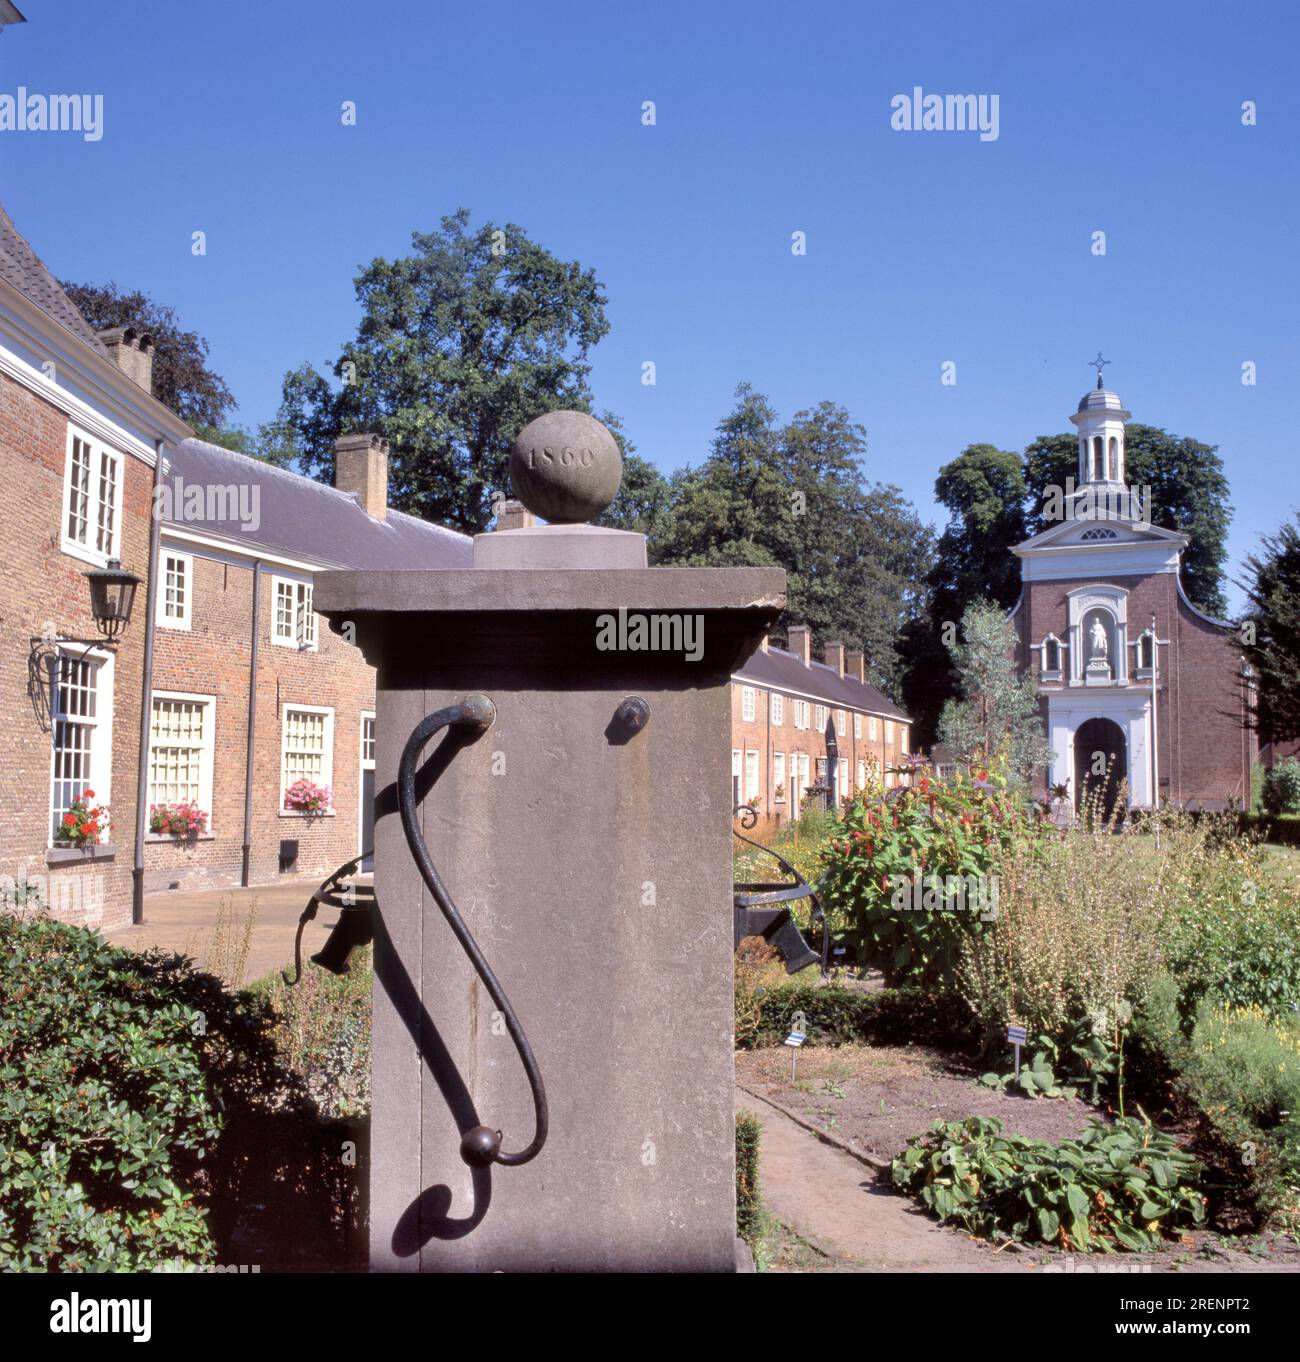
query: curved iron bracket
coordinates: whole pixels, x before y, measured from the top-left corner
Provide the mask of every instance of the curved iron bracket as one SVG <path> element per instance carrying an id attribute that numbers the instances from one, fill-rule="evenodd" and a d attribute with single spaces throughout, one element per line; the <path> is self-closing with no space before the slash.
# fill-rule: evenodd
<path id="1" fill-rule="evenodd" d="M 738 883 L 733 884 L 735 948 L 746 936 L 760 935 L 779 951 L 790 975 L 820 961 L 822 975 L 828 971 L 829 931 L 827 919 L 819 898 L 812 886 L 792 864 L 772 849 L 733 828 L 733 836 L 775 859 L 782 871 L 793 877 L 793 883 L 766 882 Z M 820 957 L 810 949 L 794 922 L 789 907 L 779 907 L 804 898 L 812 898 L 813 920 L 821 922 L 822 940 Z M 733 812 L 745 828 L 753 828 L 757 822 L 757 809 L 741 804 Z"/>

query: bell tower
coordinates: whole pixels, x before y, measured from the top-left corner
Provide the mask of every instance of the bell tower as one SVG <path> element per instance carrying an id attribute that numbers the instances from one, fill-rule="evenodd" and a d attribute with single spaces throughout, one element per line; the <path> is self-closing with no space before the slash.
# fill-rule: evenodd
<path id="1" fill-rule="evenodd" d="M 1126 479 L 1124 422 L 1132 416 L 1123 406 L 1117 394 L 1103 387 L 1102 370 L 1107 363 L 1099 353 L 1097 359 L 1090 362 L 1098 370 L 1096 387 L 1086 393 L 1080 401 L 1076 413 L 1069 418 L 1079 430 L 1077 483 L 1081 487 L 1088 485 L 1122 488 Z"/>

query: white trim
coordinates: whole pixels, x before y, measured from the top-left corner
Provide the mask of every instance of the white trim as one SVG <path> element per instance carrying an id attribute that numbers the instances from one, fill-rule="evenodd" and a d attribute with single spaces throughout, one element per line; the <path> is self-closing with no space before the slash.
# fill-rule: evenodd
<path id="1" fill-rule="evenodd" d="M 1075 801 L 1078 786 L 1074 764 L 1074 737 L 1079 727 L 1090 718 L 1104 718 L 1115 722 L 1124 731 L 1128 769 L 1124 774 L 1129 783 L 1129 807 L 1150 807 L 1151 765 L 1150 755 L 1151 695 L 1147 687 L 1109 688 L 1098 687 L 1086 690 L 1049 692 L 1047 729 L 1051 753 L 1049 761 L 1052 783 L 1068 782 L 1070 802 Z"/>
<path id="2" fill-rule="evenodd" d="M 1237 626 L 1234 622 L 1216 618 L 1202 611 L 1191 602 L 1184 591 L 1180 574 L 1176 580 L 1178 596 L 1183 605 L 1195 615 L 1207 623 L 1231 632 L 1236 630 Z"/>
<path id="3" fill-rule="evenodd" d="M 784 726 L 784 696 L 778 692 L 769 691 L 769 715 L 771 724 L 775 727 Z"/>
<path id="4" fill-rule="evenodd" d="M 169 522 L 165 522 L 162 531 L 162 542 L 176 541 L 180 543 L 201 546 L 215 551 L 201 556 L 240 567 L 258 560 L 267 565 L 309 575 L 328 568 L 329 564 L 285 557 L 255 545 L 250 545 L 241 549 L 236 542 L 190 530 L 178 528 Z"/>
<path id="5" fill-rule="evenodd" d="M 319 617 L 314 609 L 314 581 L 308 576 L 289 576 L 276 574 L 271 576 L 270 643 L 275 646 L 292 648 L 300 652 L 314 652 L 319 650 Z M 282 588 L 287 589 L 291 598 L 292 632 L 287 635 L 279 630 L 279 601 Z M 303 608 L 304 637 L 298 636 L 299 613 Z M 300 592 L 305 589 L 306 597 L 300 600 Z"/>
<path id="6" fill-rule="evenodd" d="M 373 745 L 371 758 L 366 758 L 366 725 L 368 720 L 374 726 L 377 716 L 375 711 L 363 710 L 359 713 L 358 734 L 358 749 L 359 761 L 357 795 L 357 850 L 359 855 L 366 850 L 363 834 L 365 809 L 364 794 L 364 773 L 377 770 L 377 732 L 372 736 Z"/>
<path id="7" fill-rule="evenodd" d="M 215 738 L 217 723 L 217 696 L 166 690 L 152 690 L 150 696 L 149 729 L 150 734 L 148 770 L 152 765 L 152 756 L 155 744 L 154 735 L 154 707 L 158 701 L 176 701 L 201 705 L 204 711 L 202 740 L 199 746 L 200 754 L 199 806 L 208 816 L 208 833 L 213 835 L 216 812 L 213 803 L 215 755 Z M 149 787 L 152 782 L 146 779 L 146 818 L 150 804 L 156 802 L 150 797 Z"/>
<path id="8" fill-rule="evenodd" d="M 89 756 L 91 772 L 83 789 L 92 783 L 95 790 L 95 804 L 109 807 L 109 826 L 101 829 L 99 842 L 110 841 L 112 828 L 112 771 L 115 694 L 115 654 L 99 647 L 78 645 L 54 640 L 58 654 L 94 663 L 96 715 L 88 720 L 70 715 L 68 722 L 82 724 L 91 728 Z M 48 769 L 47 803 L 49 812 L 46 827 L 48 849 L 60 846 L 53 836 L 54 818 L 68 810 L 56 808 L 54 796 L 55 776 L 54 760 L 57 725 L 62 721 L 58 712 L 59 675 L 56 670 L 51 701 L 50 755 Z"/>
<path id="9" fill-rule="evenodd" d="M 161 628 L 179 631 L 190 631 L 192 627 L 194 586 L 194 556 L 162 546 L 159 554 L 157 587 L 156 592 L 156 623 Z M 178 617 L 169 616 L 164 612 L 167 601 L 167 561 L 170 557 L 183 565 L 182 614 Z"/>
<path id="10" fill-rule="evenodd" d="M 280 789 L 278 807 L 280 817 L 291 818 L 301 818 L 311 816 L 333 816 L 337 810 L 332 808 L 325 814 L 309 814 L 305 811 L 284 809 L 284 800 L 288 785 L 286 778 L 287 739 L 290 712 L 325 715 L 324 749 L 322 756 L 322 771 L 319 785 L 333 789 L 333 759 L 335 716 L 335 708 L 331 706 L 319 706 L 285 700 L 281 712 Z"/>
<path id="11" fill-rule="evenodd" d="M 102 569 L 112 559 L 120 559 L 126 494 L 125 457 L 120 450 L 91 436 L 84 430 L 69 422 L 66 428 L 65 457 L 59 538 L 61 552 Z M 72 477 L 74 448 L 79 445 L 87 452 L 84 520 L 87 541 L 83 543 L 68 534 L 73 492 Z M 109 461 L 115 493 L 113 529 L 107 550 L 102 551 L 96 547 L 103 508 L 100 491 L 105 457 Z"/>
<path id="12" fill-rule="evenodd" d="M 748 802 L 753 799 L 761 796 L 761 775 L 760 752 L 755 749 L 744 749 L 743 781 L 744 797 L 743 802 Z"/>
<path id="13" fill-rule="evenodd" d="M 756 715 L 756 703 L 755 688 L 748 686 L 741 686 L 741 714 L 742 722 L 754 722 Z"/>

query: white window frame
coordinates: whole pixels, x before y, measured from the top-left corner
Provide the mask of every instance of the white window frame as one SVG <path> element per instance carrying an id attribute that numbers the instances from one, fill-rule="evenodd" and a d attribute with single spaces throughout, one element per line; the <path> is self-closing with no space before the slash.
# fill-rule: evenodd
<path id="1" fill-rule="evenodd" d="M 800 730 L 807 730 L 809 725 L 809 706 L 806 700 L 796 699 L 795 704 L 795 729 Z"/>
<path id="2" fill-rule="evenodd" d="M 859 758 L 857 762 L 857 790 L 864 790 L 867 784 L 866 775 L 866 764 L 865 759 Z"/>
<path id="3" fill-rule="evenodd" d="M 112 559 L 120 559 L 125 495 L 125 456 L 69 423 L 67 430 L 59 539 L 62 552 L 97 567 L 103 567 Z M 71 537 L 69 527 L 73 497 L 72 476 L 74 448 L 78 442 L 89 451 L 89 460 L 84 521 L 85 541 Z M 101 497 L 101 475 L 105 457 L 109 461 L 115 493 L 113 526 L 108 546 L 104 551 L 98 547 L 99 527 L 104 508 Z"/>
<path id="4" fill-rule="evenodd" d="M 815 704 L 813 715 L 814 729 L 819 735 L 824 733 L 827 721 L 828 713 L 828 707 L 822 704 Z"/>
<path id="5" fill-rule="evenodd" d="M 853 734 L 855 740 L 861 740 L 862 736 L 862 715 L 858 713 L 854 713 L 853 720 L 854 733 Z"/>
<path id="6" fill-rule="evenodd" d="M 847 717 L 845 709 L 837 709 L 836 714 L 836 729 L 838 737 L 843 737 L 847 735 Z"/>
<path id="7" fill-rule="evenodd" d="M 367 850 L 362 841 L 365 813 L 363 797 L 364 791 L 364 772 L 376 770 L 377 745 L 376 711 L 362 710 L 359 716 L 359 728 L 358 747 L 359 759 L 357 835 L 358 852 Z M 367 757 L 367 723 L 371 729 L 369 745 L 370 753 Z"/>
<path id="8" fill-rule="evenodd" d="M 894 742 L 894 722 L 890 719 L 886 718 L 884 721 L 884 738 L 885 746 L 888 747 Z"/>
<path id="9" fill-rule="evenodd" d="M 908 745 L 909 731 L 908 726 L 904 724 L 899 724 L 899 743 L 900 751 L 905 752 L 909 750 Z"/>
<path id="10" fill-rule="evenodd" d="M 847 796 L 850 792 L 848 783 L 849 779 L 849 762 L 847 757 L 840 757 L 837 762 L 838 770 L 838 792 L 841 798 Z"/>
<path id="11" fill-rule="evenodd" d="M 155 744 L 153 706 L 160 701 L 173 701 L 201 705 L 204 711 L 202 741 L 197 745 L 200 755 L 200 770 L 198 802 L 200 809 L 209 814 L 208 833 L 214 831 L 215 811 L 213 804 L 216 721 L 216 696 L 163 690 L 153 690 L 151 695 L 150 720 L 149 769 L 151 770 Z M 146 793 L 146 810 L 159 801 L 152 796 L 150 780 Z"/>
<path id="12" fill-rule="evenodd" d="M 784 722 L 784 697 L 776 693 L 770 693 L 770 720 L 773 726 L 782 726 Z"/>
<path id="13" fill-rule="evenodd" d="M 289 784 L 287 777 L 289 718 L 291 713 L 323 714 L 326 718 L 321 778 L 313 783 L 333 789 L 333 760 L 335 717 L 335 708 L 287 701 L 283 704 L 281 719 L 280 777 L 279 812 L 281 817 L 300 818 L 309 816 L 305 811 L 284 809 L 284 800 Z M 331 807 L 324 815 L 318 814 L 311 816 L 333 816 L 337 810 Z"/>
<path id="14" fill-rule="evenodd" d="M 878 723 L 876 715 L 868 715 L 868 736 L 870 741 L 876 741 L 878 737 Z"/>
<path id="15" fill-rule="evenodd" d="M 774 802 L 782 803 L 787 802 L 789 793 L 786 775 L 786 754 L 782 752 L 774 752 L 772 758 L 773 763 L 772 784 Z M 785 794 L 778 794 L 777 789 L 782 786 L 787 786 Z"/>
<path id="16" fill-rule="evenodd" d="M 319 627 L 314 605 L 314 583 L 310 578 L 275 575 L 271 579 L 271 642 L 276 646 L 293 648 L 299 651 L 317 651 L 319 647 Z M 281 595 L 287 593 L 290 598 L 291 627 L 287 632 L 281 629 L 280 610 Z"/>
<path id="17" fill-rule="evenodd" d="M 156 622 L 159 627 L 175 630 L 189 631 L 192 626 L 194 583 L 194 559 L 192 554 L 178 552 L 164 546 L 159 555 Z M 182 609 L 179 615 L 167 614 L 169 559 L 180 565 L 183 575 L 182 598 Z"/>
<path id="18" fill-rule="evenodd" d="M 732 749 L 732 791 L 733 807 L 737 806 L 742 803 L 743 793 L 743 752 L 739 749 Z"/>
<path id="19" fill-rule="evenodd" d="M 744 753 L 744 801 L 747 802 L 761 795 L 761 782 L 760 753 L 754 749 L 746 749 Z"/>
<path id="20" fill-rule="evenodd" d="M 104 649 L 57 645 L 58 650 L 54 657 L 55 672 L 51 696 L 50 761 L 49 767 L 47 845 L 51 848 L 68 844 L 57 842 L 54 837 L 55 820 L 67 812 L 67 804 L 59 808 L 55 799 L 57 750 L 55 743 L 59 725 L 65 721 L 61 713 L 59 676 L 64 656 L 94 665 L 95 717 L 68 715 L 66 722 L 90 728 L 89 751 L 90 773 L 82 783 L 78 794 L 87 787 L 95 790 L 95 804 L 111 808 L 114 699 L 114 655 Z M 111 826 L 101 829 L 99 842 L 106 841 L 112 830 Z"/>
<path id="21" fill-rule="evenodd" d="M 742 720 L 746 722 L 753 722 L 756 714 L 755 699 L 755 690 L 750 687 L 742 687 L 741 696 Z"/>

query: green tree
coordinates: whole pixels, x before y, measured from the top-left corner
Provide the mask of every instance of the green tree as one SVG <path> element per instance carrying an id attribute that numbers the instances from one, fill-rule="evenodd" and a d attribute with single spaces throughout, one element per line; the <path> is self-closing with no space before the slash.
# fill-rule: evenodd
<path id="1" fill-rule="evenodd" d="M 969 605 L 962 618 L 962 638 L 951 647 L 961 698 L 947 700 L 940 718 L 939 737 L 956 760 L 966 763 L 1001 755 L 1007 762 L 1011 773 L 1029 787 L 1046 768 L 1048 752 L 1036 689 L 1031 675 L 1019 676 L 1015 660 L 1018 638 L 1003 609 L 992 601 L 978 600 Z"/>
<path id="2" fill-rule="evenodd" d="M 105 286 L 62 281 L 63 290 L 95 331 L 127 325 L 149 334 L 154 342 L 153 395 L 186 423 L 222 431 L 226 415 L 235 408 L 235 400 L 224 380 L 208 366 L 209 343 L 195 332 L 184 329 L 174 310 L 140 291 L 122 291 L 114 281 Z"/>
<path id="3" fill-rule="evenodd" d="M 1263 537 L 1261 552 L 1246 559 L 1247 577 L 1238 584 L 1247 595 L 1248 609 L 1240 636 L 1243 655 L 1254 670 L 1257 684 L 1253 718 L 1261 743 L 1284 742 L 1300 738 L 1300 515 L 1292 522 L 1285 522 L 1275 535 Z"/>
<path id="4" fill-rule="evenodd" d="M 1126 482 L 1131 486 L 1150 489 L 1150 516 L 1154 525 L 1187 534 L 1191 542 L 1183 555 L 1181 581 L 1188 598 L 1201 610 L 1220 618 L 1227 610 L 1224 593 L 1227 535 L 1232 513 L 1229 485 L 1216 447 L 1143 424 L 1130 423 L 1125 428 Z M 1050 527 L 1043 514 L 1047 487 L 1065 488 L 1067 478 L 1078 480 L 1078 435 L 1064 434 L 1036 439 L 1024 452 L 1024 480 L 1027 488 L 1026 523 L 1030 535 Z"/>
<path id="5" fill-rule="evenodd" d="M 375 259 L 353 281 L 362 314 L 356 337 L 344 345 L 332 368 L 333 384 L 308 363 L 286 375 L 280 412 L 268 436 L 279 455 L 296 459 L 304 471 L 327 480 L 333 477 L 333 440 L 339 432 L 375 431 L 389 440 L 392 451 L 390 501 L 396 508 L 467 532 L 484 531 L 492 516 L 492 494 L 506 489 L 508 452 L 516 432 L 532 418 L 557 408 L 591 409 L 587 353 L 608 332 L 603 289 L 592 270 L 557 258 L 515 225 L 471 227 L 468 209 L 443 218 L 438 231 L 412 234 L 412 254 L 395 260 Z"/>
<path id="6" fill-rule="evenodd" d="M 670 482 L 670 510 L 661 518 L 651 546 L 655 563 L 686 565 L 779 565 L 789 574 L 786 621 L 810 624 L 816 648 L 835 638 L 866 653 L 869 678 L 892 694 L 898 681 L 898 631 L 917 608 L 931 547 L 929 532 L 896 487 L 865 482 L 861 464 L 866 451 L 866 433 L 842 407 L 826 401 L 782 424 L 766 397 L 741 384 L 734 409 L 720 422 L 709 459 L 697 468 L 681 469 Z"/>

